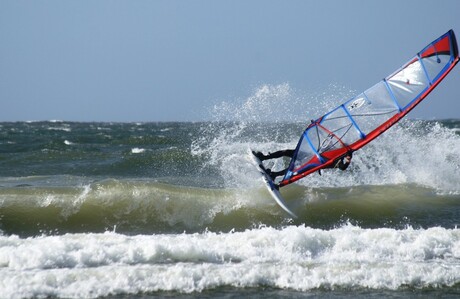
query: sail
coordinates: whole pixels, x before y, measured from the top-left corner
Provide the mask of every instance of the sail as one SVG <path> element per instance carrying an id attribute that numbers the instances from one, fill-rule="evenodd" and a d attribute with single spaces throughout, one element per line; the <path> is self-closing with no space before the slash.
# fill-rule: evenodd
<path id="1" fill-rule="evenodd" d="M 377 137 L 401 119 L 431 92 L 459 61 L 457 43 L 452 29 L 427 46 L 400 68 L 370 88 L 342 104 L 311 123 L 304 131 L 298 143 L 287 172 L 279 184 L 280 188 L 323 168 L 331 167 L 339 159 L 343 157 L 349 152 L 356 151 Z"/>

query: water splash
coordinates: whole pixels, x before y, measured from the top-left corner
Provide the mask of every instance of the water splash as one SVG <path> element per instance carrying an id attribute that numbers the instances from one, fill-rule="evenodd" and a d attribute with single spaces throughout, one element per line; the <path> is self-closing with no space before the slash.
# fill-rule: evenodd
<path id="1" fill-rule="evenodd" d="M 339 103 L 352 96 L 354 92 L 338 85 L 331 85 L 322 91 L 305 95 L 293 89 L 287 83 L 278 85 L 264 85 L 255 90 L 252 95 L 243 100 L 225 101 L 212 107 L 211 112 L 213 122 L 203 125 L 201 137 L 192 143 L 192 154 L 207 156 L 205 166 L 218 168 L 226 187 L 237 188 L 255 187 L 258 182 L 251 165 L 246 160 L 248 148 L 268 152 L 295 147 L 300 134 L 310 119 L 318 117 L 333 108 Z M 405 119 L 364 148 L 355 153 L 352 165 L 346 172 L 331 170 L 324 171 L 322 176 L 313 174 L 297 183 L 309 187 L 339 187 L 367 185 L 415 184 L 431 188 L 442 194 L 460 194 L 459 180 L 460 158 L 460 137 L 454 131 L 437 122 L 417 121 Z M 277 169 L 284 168 L 285 162 L 277 161 L 268 166 Z"/>
<path id="2" fill-rule="evenodd" d="M 451 288 L 457 293 L 460 280 L 460 233 L 458 229 L 432 228 L 425 230 L 407 228 L 402 230 L 386 229 L 364 229 L 351 225 L 345 225 L 339 228 L 326 231 L 302 226 L 290 226 L 279 230 L 267 227 L 226 234 L 207 232 L 200 234 L 150 235 L 126 236 L 108 232 L 103 234 L 72 234 L 21 239 L 16 236 L 0 237 L 0 284 L 5 298 L 27 297 L 59 297 L 74 298 L 108 296 L 116 294 L 137 294 L 145 292 L 172 291 L 182 293 L 189 293 L 228 287 L 239 288 L 250 288 L 259 287 L 301 291 L 345 289 L 359 291 L 364 289 L 383 290 L 400 290 L 408 287 L 418 289 Z"/>

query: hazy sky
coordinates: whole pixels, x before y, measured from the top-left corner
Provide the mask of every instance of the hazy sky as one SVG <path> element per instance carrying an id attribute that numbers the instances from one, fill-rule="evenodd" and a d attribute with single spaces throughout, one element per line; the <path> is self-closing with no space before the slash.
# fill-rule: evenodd
<path id="1" fill-rule="evenodd" d="M 208 108 L 222 100 L 230 101 L 248 97 L 262 84 L 275 85 L 285 83 L 304 94 L 321 91 L 331 84 L 337 84 L 351 90 L 362 91 L 387 76 L 430 42 L 452 28 L 460 38 L 460 1 L 402 0 L 370 1 L 366 0 L 256 1 L 247 0 L 209 1 L 42 1 L 0 0 L 0 121 L 33 120 L 114 121 L 195 121 L 209 118 Z M 425 118 L 460 118 L 460 66 L 457 66 L 427 99 L 409 116 Z"/>

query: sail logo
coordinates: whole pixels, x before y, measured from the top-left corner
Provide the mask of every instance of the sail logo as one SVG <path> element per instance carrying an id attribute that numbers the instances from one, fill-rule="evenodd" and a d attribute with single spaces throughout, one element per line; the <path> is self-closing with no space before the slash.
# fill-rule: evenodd
<path id="1" fill-rule="evenodd" d="M 355 100 L 347 107 L 349 111 L 360 108 L 361 107 L 365 104 L 366 100 L 363 98 L 359 98 Z"/>

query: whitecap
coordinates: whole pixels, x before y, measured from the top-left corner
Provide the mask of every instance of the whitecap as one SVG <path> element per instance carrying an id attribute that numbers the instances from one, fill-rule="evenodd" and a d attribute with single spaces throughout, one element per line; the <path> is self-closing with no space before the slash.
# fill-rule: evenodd
<path id="1" fill-rule="evenodd" d="M 397 290 L 409 287 L 430 289 L 460 284 L 459 243 L 459 230 L 440 228 L 418 229 L 408 228 L 401 230 L 387 228 L 375 229 L 364 229 L 350 224 L 339 228 L 328 230 L 316 229 L 303 226 L 292 226 L 281 229 L 263 227 L 242 232 L 218 233 L 207 232 L 196 234 L 127 236 L 110 232 L 99 234 L 67 234 L 60 236 L 43 236 L 21 239 L 16 236 L 0 236 L 0 280 L 3 284 L 2 297 L 93 297 L 145 292 L 170 291 L 189 293 L 229 286 L 241 288 L 260 286 L 301 291 L 342 288 L 351 289 Z"/>
<path id="2" fill-rule="evenodd" d="M 48 130 L 60 131 L 71 132 L 71 128 L 67 127 L 49 127 Z"/>
<path id="3" fill-rule="evenodd" d="M 141 148 L 136 148 L 138 147 L 131 149 L 131 153 L 136 154 L 142 153 L 145 152 L 145 149 Z"/>

